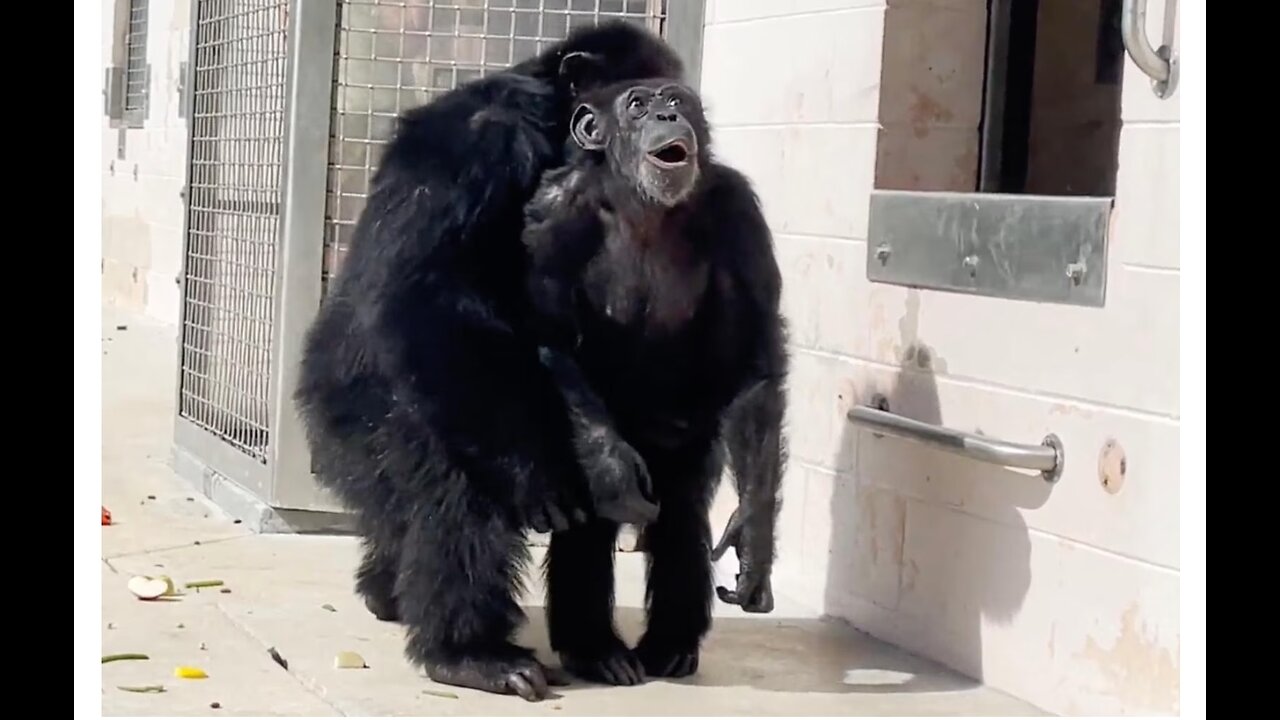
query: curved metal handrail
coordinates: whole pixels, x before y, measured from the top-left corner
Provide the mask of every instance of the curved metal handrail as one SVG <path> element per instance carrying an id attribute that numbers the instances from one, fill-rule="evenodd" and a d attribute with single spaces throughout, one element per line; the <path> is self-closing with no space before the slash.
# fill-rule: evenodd
<path id="1" fill-rule="evenodd" d="M 1146 34 L 1146 8 L 1147 0 L 1123 0 L 1121 19 L 1121 32 L 1124 45 L 1128 53 L 1138 67 L 1153 80 L 1155 93 L 1161 98 L 1168 97 L 1173 88 L 1174 68 L 1171 49 L 1164 45 L 1158 50 L 1154 49 L 1148 41 Z"/>
<path id="2" fill-rule="evenodd" d="M 1060 477 L 1064 459 L 1064 449 L 1059 439 L 1051 434 L 1045 437 L 1041 445 L 1030 445 L 998 440 L 922 422 L 869 406 L 855 406 L 847 414 L 848 420 L 879 434 L 902 438 L 983 462 L 1009 467 L 1038 470 L 1046 481 L 1054 482 Z"/>

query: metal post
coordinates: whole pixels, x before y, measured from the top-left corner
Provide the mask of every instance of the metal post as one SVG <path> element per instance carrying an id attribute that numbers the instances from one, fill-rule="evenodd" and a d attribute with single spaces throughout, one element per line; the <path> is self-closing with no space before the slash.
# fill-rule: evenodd
<path id="1" fill-rule="evenodd" d="M 312 481 L 309 452 L 304 431 L 291 400 L 305 335 L 320 303 L 325 224 L 325 198 L 332 101 L 337 0 L 294 0 L 289 5 L 286 122 L 281 253 L 276 272 L 276 296 L 270 398 L 274 441 L 271 446 L 274 478 L 270 502 L 275 507 L 314 510 L 335 510 L 337 504 Z"/>
<path id="2" fill-rule="evenodd" d="M 700 87 L 703 36 L 705 28 L 705 0 L 668 0 L 665 22 L 665 38 L 680 57 L 685 66 L 687 82 L 696 90 Z"/>
<path id="3" fill-rule="evenodd" d="M 179 288 L 179 316 L 175 350 L 176 354 L 174 392 L 175 452 L 181 449 L 176 436 L 183 423 L 183 388 L 187 339 L 187 296 L 193 290 L 188 280 L 192 261 L 190 256 L 191 238 L 190 191 L 194 165 L 194 128 L 197 121 L 194 114 L 195 104 L 197 57 L 200 28 L 200 0 L 193 0 L 189 3 L 188 58 L 184 91 L 186 105 L 189 111 L 186 118 L 187 130 L 183 185 L 180 192 L 183 205 L 180 268 L 177 280 Z"/>

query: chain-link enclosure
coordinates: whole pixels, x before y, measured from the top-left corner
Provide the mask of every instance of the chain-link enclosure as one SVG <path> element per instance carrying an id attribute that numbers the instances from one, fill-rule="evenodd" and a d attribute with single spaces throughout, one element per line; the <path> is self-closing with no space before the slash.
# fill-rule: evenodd
<path id="1" fill-rule="evenodd" d="M 363 205 L 382 147 L 391 134 L 398 114 L 458 85 L 529 58 L 576 27 L 622 17 L 662 32 L 667 0 L 341 0 L 336 52 L 323 273 L 324 281 L 338 268 Z"/>
<path id="2" fill-rule="evenodd" d="M 281 181 L 285 130 L 286 64 L 286 31 L 288 0 L 197 0 L 194 5 L 194 53 L 183 333 L 180 415 L 262 463 L 267 459 L 270 355 L 276 261 L 279 242 Z"/>

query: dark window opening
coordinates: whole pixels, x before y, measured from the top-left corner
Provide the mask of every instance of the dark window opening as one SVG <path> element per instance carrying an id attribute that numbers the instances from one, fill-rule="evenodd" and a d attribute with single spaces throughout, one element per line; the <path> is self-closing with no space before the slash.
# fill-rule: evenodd
<path id="1" fill-rule="evenodd" d="M 1124 52 L 1119 27 L 1121 0 L 988 0 L 988 31 L 979 184 L 980 192 L 1062 195 L 1109 196 L 1114 194 L 1120 127 L 1121 79 Z"/>

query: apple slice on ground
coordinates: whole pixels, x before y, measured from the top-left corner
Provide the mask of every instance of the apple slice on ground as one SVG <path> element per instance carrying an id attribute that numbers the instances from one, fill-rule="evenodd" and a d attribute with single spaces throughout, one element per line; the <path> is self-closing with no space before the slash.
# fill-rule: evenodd
<path id="1" fill-rule="evenodd" d="M 140 599 L 145 600 L 153 600 L 172 593 L 174 588 L 171 580 L 166 577 L 159 577 L 135 576 L 130 579 L 127 585 L 128 589 Z"/>

